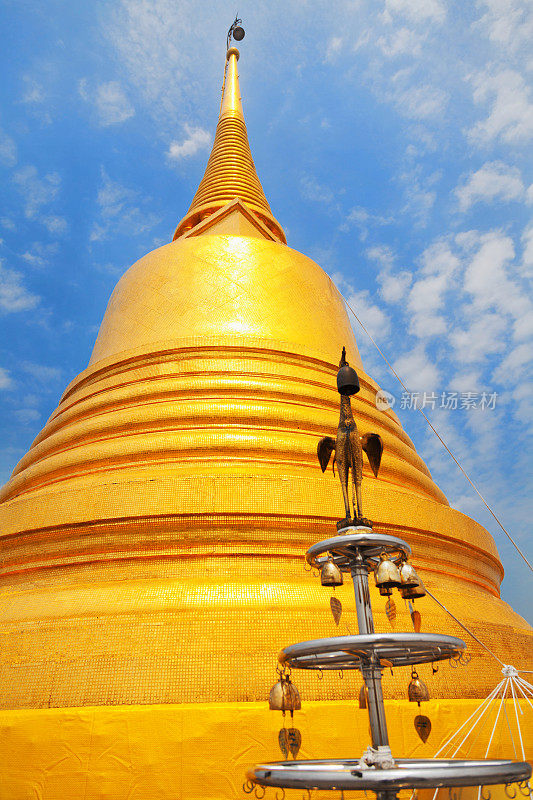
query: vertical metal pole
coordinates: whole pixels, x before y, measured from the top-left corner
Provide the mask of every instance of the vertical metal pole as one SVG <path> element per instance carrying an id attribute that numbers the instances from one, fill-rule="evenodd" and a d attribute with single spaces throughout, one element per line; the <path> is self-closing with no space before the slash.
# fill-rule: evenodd
<path id="1" fill-rule="evenodd" d="M 362 664 L 361 670 L 367 689 L 369 719 L 373 748 L 389 746 L 388 734 L 384 710 L 384 705 L 381 681 L 381 668 L 376 656 L 374 655 L 367 662 Z M 359 634 L 374 634 L 374 625 L 370 599 L 368 579 L 368 569 L 359 551 L 351 571 L 354 587 Z"/>

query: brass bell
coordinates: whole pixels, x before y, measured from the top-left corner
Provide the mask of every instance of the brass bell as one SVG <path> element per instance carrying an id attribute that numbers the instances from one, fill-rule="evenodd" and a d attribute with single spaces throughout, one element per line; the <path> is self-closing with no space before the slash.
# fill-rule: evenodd
<path id="1" fill-rule="evenodd" d="M 426 591 L 423 583 L 421 579 L 417 576 L 418 581 L 418 585 L 406 585 L 400 587 L 400 591 L 402 598 L 408 600 L 412 600 L 426 596 Z"/>
<path id="2" fill-rule="evenodd" d="M 415 669 L 412 669 L 411 680 L 408 687 L 408 699 L 412 702 L 417 702 L 419 707 L 421 702 L 429 701 L 429 692 L 425 683 L 419 679 L 419 677 Z"/>
<path id="3" fill-rule="evenodd" d="M 343 585 L 343 577 L 341 572 L 332 560 L 330 558 L 323 566 L 321 570 L 321 586 L 332 586 L 334 587 Z"/>
<path id="4" fill-rule="evenodd" d="M 290 711 L 292 717 L 294 710 L 301 710 L 301 699 L 298 690 L 290 680 L 289 676 L 281 675 L 280 679 L 272 688 L 269 695 L 269 706 L 270 710 L 282 711 L 283 715 L 286 711 Z"/>
<path id="5" fill-rule="evenodd" d="M 401 565 L 399 569 L 402 587 L 407 586 L 419 586 L 421 582 L 413 566 L 406 561 L 404 561 Z"/>
<path id="6" fill-rule="evenodd" d="M 390 589 L 401 586 L 401 580 L 399 571 L 395 564 L 391 560 L 387 558 L 386 554 L 381 554 L 381 560 L 375 571 L 375 583 L 380 588 Z"/>
<path id="7" fill-rule="evenodd" d="M 245 35 L 245 33 L 244 29 L 240 26 L 236 26 L 233 30 L 232 34 L 234 39 L 237 41 L 242 41 Z"/>
<path id="8" fill-rule="evenodd" d="M 354 369 L 348 365 L 345 365 L 340 368 L 337 375 L 337 387 L 338 391 L 341 395 L 350 396 L 360 392 L 360 387 L 358 375 Z"/>

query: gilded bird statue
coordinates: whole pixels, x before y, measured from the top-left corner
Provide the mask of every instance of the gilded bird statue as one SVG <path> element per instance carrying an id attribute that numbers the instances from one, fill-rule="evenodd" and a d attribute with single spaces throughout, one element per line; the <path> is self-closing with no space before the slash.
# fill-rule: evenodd
<path id="1" fill-rule="evenodd" d="M 332 453 L 335 453 L 332 464 L 334 473 L 336 463 L 343 494 L 346 518 L 337 523 L 338 529 L 354 524 L 372 527 L 372 523 L 363 516 L 361 494 L 362 471 L 363 461 L 362 450 L 366 452 L 373 474 L 377 477 L 383 450 L 383 441 L 377 433 L 368 433 L 360 437 L 351 407 L 350 396 L 359 391 L 359 381 L 356 373 L 346 360 L 346 351 L 343 347 L 337 378 L 337 385 L 340 396 L 340 416 L 336 439 L 326 436 L 320 439 L 316 450 L 322 471 L 326 470 Z M 351 515 L 348 488 L 351 469 L 353 516 Z"/>

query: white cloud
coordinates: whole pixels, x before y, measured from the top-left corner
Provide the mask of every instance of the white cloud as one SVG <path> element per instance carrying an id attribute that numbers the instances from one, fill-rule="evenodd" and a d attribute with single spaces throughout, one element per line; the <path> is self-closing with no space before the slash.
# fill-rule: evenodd
<path id="1" fill-rule="evenodd" d="M 323 203 L 327 205 L 333 203 L 335 196 L 332 190 L 328 187 L 318 183 L 314 177 L 306 175 L 301 178 L 300 183 L 302 197 L 309 200 Z"/>
<path id="2" fill-rule="evenodd" d="M 384 55 L 390 58 L 407 54 L 414 56 L 420 54 L 425 37 L 411 29 L 404 27 L 390 31 L 378 37 L 376 43 Z"/>
<path id="3" fill-rule="evenodd" d="M 37 410 L 30 408 L 22 408 L 15 411 L 15 415 L 19 421 L 23 425 L 27 425 L 40 419 L 41 415 Z"/>
<path id="4" fill-rule="evenodd" d="M 520 171 L 515 167 L 511 167 L 500 161 L 485 163 L 479 170 L 470 173 L 463 185 L 457 188 L 455 192 L 459 200 L 460 211 L 468 210 L 471 206 L 480 201 L 489 202 L 497 198 L 503 201 L 520 200 L 525 196 L 525 190 Z"/>
<path id="5" fill-rule="evenodd" d="M 227 9 L 222 5 L 211 8 L 199 18 L 197 1 L 181 0 L 178 4 L 172 0 L 119 0 L 105 5 L 101 18 L 102 37 L 111 43 L 116 61 L 120 66 L 125 87 L 133 86 L 156 120 L 160 131 L 173 130 L 178 121 L 183 122 L 184 116 L 193 117 L 206 105 L 211 111 L 212 103 L 207 104 L 205 88 L 212 79 L 218 85 L 222 63 L 219 49 L 220 31 L 227 30 Z M 200 87 L 198 74 L 202 75 Z"/>
<path id="6" fill-rule="evenodd" d="M 410 352 L 405 354 L 396 360 L 393 365 L 395 370 L 407 387 L 409 391 L 423 391 L 428 392 L 437 391 L 439 385 L 440 377 L 439 371 L 434 363 L 427 355 L 422 345 L 419 345 Z"/>
<path id="7" fill-rule="evenodd" d="M 0 164 L 9 167 L 14 166 L 17 161 L 17 148 L 13 139 L 0 129 Z"/>
<path id="8" fill-rule="evenodd" d="M 4 368 L 0 367 L 0 389 L 10 389 L 14 387 L 14 383 L 11 377 L 9 372 Z"/>
<path id="9" fill-rule="evenodd" d="M 57 235 L 61 235 L 65 233 L 68 229 L 68 225 L 67 221 L 64 217 L 52 215 L 46 216 L 40 216 L 40 221 L 47 229 L 51 234 Z"/>
<path id="10" fill-rule="evenodd" d="M 423 252 L 421 258 L 421 262 L 424 274 L 432 274 L 445 275 L 449 277 L 453 276 L 460 264 L 458 257 L 451 250 L 449 244 L 445 241 L 440 240 L 427 247 Z"/>
<path id="11" fill-rule="evenodd" d="M 47 174 L 42 178 L 38 177 L 37 169 L 34 166 L 28 165 L 16 172 L 13 178 L 14 183 L 26 201 L 25 214 L 27 218 L 34 219 L 42 207 L 48 205 L 55 199 L 58 194 L 61 183 L 61 177 L 56 173 L 51 173 Z"/>
<path id="12" fill-rule="evenodd" d="M 368 291 L 352 291 L 347 298 L 349 303 L 353 308 L 358 317 L 368 330 L 372 336 L 378 343 L 388 337 L 390 330 L 390 322 L 387 316 L 379 306 L 372 302 Z"/>
<path id="13" fill-rule="evenodd" d="M 379 295 L 388 303 L 393 304 L 398 303 L 405 300 L 409 287 L 412 281 L 412 274 L 405 270 L 397 270 L 395 267 L 395 257 L 390 247 L 383 245 L 379 245 L 370 248 L 366 251 L 366 255 L 382 267 L 377 276 L 377 280 L 380 285 Z"/>
<path id="14" fill-rule="evenodd" d="M 112 125 L 119 124 L 134 116 L 135 110 L 133 106 L 127 97 L 119 82 L 115 81 L 111 81 L 98 85 L 94 91 L 89 90 L 87 79 L 82 79 L 79 83 L 79 91 L 82 98 L 86 101 L 94 104 L 99 124 L 105 127 Z"/>
<path id="15" fill-rule="evenodd" d="M 100 85 L 97 88 L 95 98 L 95 104 L 98 115 L 99 121 L 102 126 L 108 126 L 121 123 L 134 116 L 135 111 L 131 103 L 124 93 L 119 83 L 115 81 L 111 81 Z"/>
<path id="16" fill-rule="evenodd" d="M 13 231 L 16 230 L 16 226 L 14 222 L 10 218 L 6 217 L 2 217 L 0 220 L 0 224 L 7 230 Z"/>
<path id="17" fill-rule="evenodd" d="M 486 30 L 491 41 L 505 49 L 506 55 L 509 51 L 514 52 L 523 45 L 530 47 L 533 36 L 533 7 L 528 0 L 482 0 L 478 5 L 486 7 L 486 12 L 477 24 Z"/>
<path id="18" fill-rule="evenodd" d="M 325 61 L 332 61 L 337 54 L 341 51 L 343 45 L 343 41 L 342 37 L 337 36 L 329 37 L 326 47 L 326 52 Z"/>
<path id="19" fill-rule="evenodd" d="M 530 100 L 530 91 L 522 75 L 512 69 L 505 69 L 493 74 L 489 70 L 477 74 L 473 79 L 474 91 L 473 95 L 476 103 L 487 103 L 492 97 L 492 105 L 489 115 L 486 119 L 475 124 L 468 132 L 468 137 L 472 142 L 487 145 L 500 137 L 505 143 L 514 144 L 527 141 L 533 136 L 533 105 Z"/>
<path id="20" fill-rule="evenodd" d="M 36 241 L 31 247 L 31 249 L 26 251 L 22 254 L 21 258 L 32 267 L 43 268 L 49 264 L 49 258 L 57 253 L 58 249 L 59 249 L 57 243 L 45 244 Z"/>
<path id="21" fill-rule="evenodd" d="M 527 379 L 530 374 L 529 366 L 533 359 L 533 349 L 530 343 L 523 343 L 511 351 L 502 362 L 498 368 L 498 372 L 508 380 L 515 382 L 519 381 L 522 377 Z"/>
<path id="22" fill-rule="evenodd" d="M 437 241 L 423 252 L 420 258 L 421 270 L 413 281 L 407 300 L 406 306 L 409 313 L 409 329 L 412 334 L 423 339 L 446 334 L 448 327 L 445 310 L 445 295 L 453 285 L 453 279 L 459 263 L 458 259 L 451 251 L 448 244 L 442 241 Z"/>
<path id="23" fill-rule="evenodd" d="M 405 184 L 404 197 L 404 204 L 401 211 L 411 217 L 418 226 L 423 227 L 427 224 L 437 196 L 436 191 L 432 188 L 438 181 L 441 177 L 441 172 L 435 172 L 427 176 L 422 176 L 422 170 L 420 166 L 417 166 L 408 170 L 400 175 L 400 180 Z"/>
<path id="24" fill-rule="evenodd" d="M 357 206 L 351 209 L 339 226 L 339 230 L 345 232 L 349 231 L 353 224 L 359 231 L 359 237 L 361 241 L 365 241 L 368 237 L 369 229 L 373 227 L 380 227 L 391 224 L 394 220 L 392 216 L 387 217 L 370 212 L 362 206 Z"/>
<path id="25" fill-rule="evenodd" d="M 475 319 L 465 330 L 455 325 L 450 332 L 449 339 L 455 351 L 456 356 L 459 363 L 475 363 L 482 362 L 489 355 L 504 352 L 506 345 L 504 336 L 507 326 L 506 320 L 501 315 L 493 313 L 483 313 Z"/>
<path id="26" fill-rule="evenodd" d="M 102 166 L 101 173 L 102 182 L 97 195 L 97 204 L 99 208 L 99 219 L 94 225 L 90 235 L 90 241 L 95 242 L 104 240 L 121 232 L 136 235 L 152 229 L 161 220 L 155 214 L 141 210 L 141 206 L 148 201 L 148 198 L 143 201 L 140 197 L 140 193 L 111 180 L 104 168 Z"/>
<path id="27" fill-rule="evenodd" d="M 515 256 L 514 246 L 511 238 L 497 231 L 480 235 L 478 241 L 479 249 L 475 252 L 466 269 L 464 279 L 464 289 L 471 294 L 473 302 L 478 309 L 487 309 L 494 308 L 507 314 L 512 313 L 516 314 L 526 299 L 522 294 L 514 282 L 509 279 L 507 272 L 507 266 Z"/>
<path id="28" fill-rule="evenodd" d="M 62 373 L 61 369 L 40 364 L 28 361 L 24 361 L 21 365 L 22 370 L 33 377 L 38 382 L 45 385 L 55 382 L 61 379 Z"/>
<path id="29" fill-rule="evenodd" d="M 409 294 L 407 305 L 411 315 L 409 325 L 409 331 L 416 336 L 424 339 L 446 333 L 447 325 L 445 318 L 437 312 L 441 311 L 444 307 L 444 294 L 448 287 L 448 277 L 444 275 L 435 275 L 417 280 L 413 285 Z"/>
<path id="30" fill-rule="evenodd" d="M 22 281 L 23 277 L 21 273 L 7 269 L 0 263 L 0 310 L 8 313 L 29 310 L 35 307 L 40 302 L 40 298 L 36 295 L 32 294 L 23 286 Z"/>
<path id="31" fill-rule="evenodd" d="M 446 16 L 446 6 L 439 0 L 386 0 L 386 11 L 392 14 L 402 15 L 414 23 L 421 23 L 434 22 L 439 23 L 443 22 Z"/>
<path id="32" fill-rule="evenodd" d="M 196 155 L 200 151 L 207 149 L 210 145 L 212 140 L 211 134 L 207 131 L 200 127 L 195 127 L 185 126 L 186 136 L 181 142 L 175 141 L 171 141 L 167 155 L 170 160 L 179 160 Z"/>
<path id="33" fill-rule="evenodd" d="M 42 85 L 29 76 L 24 76 L 23 80 L 25 84 L 25 90 L 22 97 L 22 102 L 26 104 L 39 104 L 43 102 L 45 98 L 45 94 Z"/>
<path id="34" fill-rule="evenodd" d="M 481 373 L 475 369 L 468 372 L 462 372 L 451 375 L 448 382 L 448 390 L 456 392 L 471 392 L 478 391 L 482 388 Z"/>
<path id="35" fill-rule="evenodd" d="M 380 294 L 387 303 L 392 304 L 399 303 L 405 300 L 408 291 L 412 281 L 412 277 L 411 273 L 404 271 L 393 273 L 383 271 L 378 274 L 378 280 L 381 285 Z"/>
<path id="36" fill-rule="evenodd" d="M 391 248 L 386 245 L 377 245 L 367 249 L 366 254 L 370 259 L 376 262 L 384 269 L 391 269 L 395 262 L 395 256 Z"/>
<path id="37" fill-rule="evenodd" d="M 513 392 L 512 397 L 514 403 L 513 416 L 522 423 L 533 424 L 533 382 L 526 380 L 521 380 Z"/>
<path id="38" fill-rule="evenodd" d="M 526 276 L 531 276 L 533 269 L 533 225 L 530 225 L 524 232 L 522 236 L 523 250 L 523 255 L 522 262 L 524 270 Z"/>
<path id="39" fill-rule="evenodd" d="M 400 88 L 393 92 L 390 96 L 396 105 L 400 113 L 409 118 L 418 119 L 440 118 L 444 111 L 449 99 L 448 93 L 434 85 L 424 84 L 416 84 L 404 88 Z"/>

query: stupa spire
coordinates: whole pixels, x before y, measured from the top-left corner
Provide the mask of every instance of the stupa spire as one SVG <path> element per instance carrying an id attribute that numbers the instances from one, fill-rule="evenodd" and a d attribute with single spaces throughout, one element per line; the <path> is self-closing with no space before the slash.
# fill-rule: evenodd
<path id="1" fill-rule="evenodd" d="M 187 213 L 176 229 L 174 239 L 178 238 L 214 213 L 236 199 L 240 200 L 248 209 L 254 213 L 279 241 L 287 243 L 282 227 L 273 216 L 256 171 L 250 149 L 241 101 L 237 63 L 240 53 L 234 46 L 227 49 L 222 99 L 214 143 L 204 175 Z"/>

